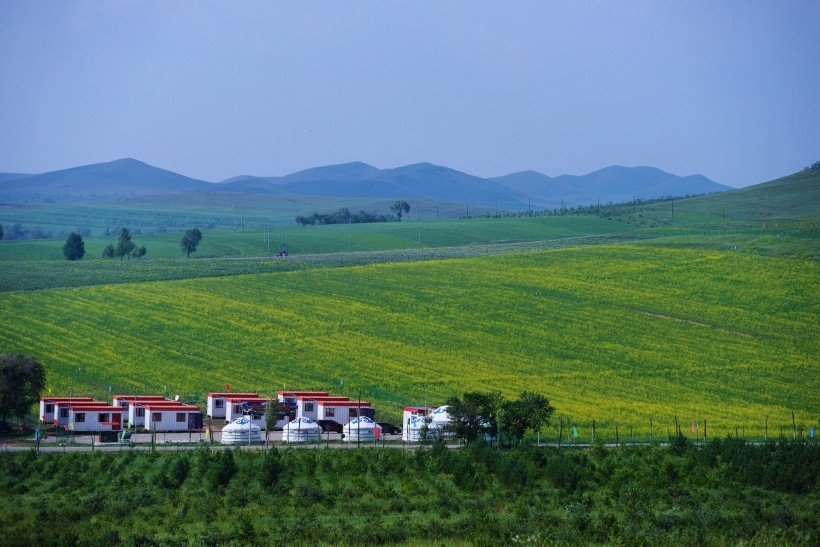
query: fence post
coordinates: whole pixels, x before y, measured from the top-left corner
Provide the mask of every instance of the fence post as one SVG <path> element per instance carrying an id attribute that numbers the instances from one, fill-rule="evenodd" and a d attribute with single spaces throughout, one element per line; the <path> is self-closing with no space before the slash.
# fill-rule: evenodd
<path id="1" fill-rule="evenodd" d="M 562 432 L 563 422 L 562 418 L 559 418 L 559 429 L 558 440 L 558 444 L 559 448 L 561 446 L 562 436 Z"/>

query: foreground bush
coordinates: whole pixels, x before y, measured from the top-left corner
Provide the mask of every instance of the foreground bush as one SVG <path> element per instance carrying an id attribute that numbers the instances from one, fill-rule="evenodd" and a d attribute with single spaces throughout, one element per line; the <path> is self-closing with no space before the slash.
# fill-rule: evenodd
<path id="1" fill-rule="evenodd" d="M 478 544 L 580 542 L 662 543 L 740 542 L 817 544 L 816 508 L 820 498 L 820 450 L 816 444 L 793 442 L 759 446 L 727 439 L 699 447 L 685 444 L 675 450 L 654 446 L 582 451 L 563 449 L 501 451 L 479 444 L 455 452 L 438 445 L 410 452 L 394 449 L 298 449 L 261 451 L 200 449 L 169 453 L 4 453 L 0 454 L 0 525 L 6 545 L 221 544 L 323 543 L 328 544 L 464 541 Z"/>

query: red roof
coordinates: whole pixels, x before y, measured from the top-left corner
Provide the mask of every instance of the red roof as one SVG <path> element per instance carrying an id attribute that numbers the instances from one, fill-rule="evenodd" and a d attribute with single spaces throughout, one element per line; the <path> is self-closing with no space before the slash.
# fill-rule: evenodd
<path id="1" fill-rule="evenodd" d="M 90 404 L 81 404 L 79 405 L 71 405 L 69 408 L 74 411 L 105 411 L 122 413 L 126 411 L 122 407 L 103 404 L 92 405 Z"/>
<path id="2" fill-rule="evenodd" d="M 176 405 L 166 404 L 150 404 L 146 405 L 146 409 L 151 411 L 160 410 L 169 410 L 187 412 L 199 412 L 200 408 L 197 406 L 181 404 L 181 403 Z"/>
<path id="3" fill-rule="evenodd" d="M 417 407 L 404 407 L 404 411 L 419 412 L 423 412 L 425 409 L 425 407 L 421 406 Z M 439 407 L 429 406 L 428 405 L 427 410 L 434 410 Z"/>
<path id="4" fill-rule="evenodd" d="M 225 392 L 212 392 L 207 394 L 209 398 L 216 398 L 239 397 L 247 396 L 250 397 L 259 397 L 259 393 Z"/>
<path id="5" fill-rule="evenodd" d="M 263 397 L 228 397 L 227 400 L 228 402 L 233 403 L 249 402 L 256 403 L 267 402 L 271 400 Z M 275 403 L 279 403 L 279 401 L 274 400 Z"/>
<path id="6" fill-rule="evenodd" d="M 296 399 L 302 401 L 308 400 L 306 401 L 345 401 L 350 400 L 349 397 L 341 396 L 301 396 Z"/>
<path id="7" fill-rule="evenodd" d="M 163 396 L 155 395 L 116 395 L 112 398 L 116 400 L 139 401 L 160 401 L 167 399 Z"/>
<path id="8" fill-rule="evenodd" d="M 319 400 L 317 404 L 324 406 L 333 406 L 356 407 L 370 407 L 372 403 L 365 401 L 347 401 L 325 400 Z"/>
<path id="9" fill-rule="evenodd" d="M 328 396 L 330 393 L 323 391 L 279 391 L 277 395 L 284 396 L 297 396 L 295 397 L 304 396 Z"/>
<path id="10" fill-rule="evenodd" d="M 39 401 L 46 402 L 51 402 L 58 403 L 62 402 L 81 401 L 91 401 L 94 399 L 90 397 L 41 397 Z"/>

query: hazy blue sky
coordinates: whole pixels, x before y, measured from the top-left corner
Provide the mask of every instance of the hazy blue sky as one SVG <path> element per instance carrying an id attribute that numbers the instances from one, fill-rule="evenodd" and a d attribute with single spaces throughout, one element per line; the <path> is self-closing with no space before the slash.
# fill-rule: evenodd
<path id="1" fill-rule="evenodd" d="M 426 161 L 485 177 L 532 169 L 548 175 L 583 174 L 610 165 L 651 165 L 679 175 L 700 173 L 726 185 L 743 186 L 788 174 L 820 159 L 820 31 L 820 1 L 461 1 L 442 0 L 326 2 L 97 1 L 0 1 L 0 171 L 35 173 L 128 157 L 211 182 L 242 174 L 276 176 L 315 166 L 359 160 L 384 169 Z"/>

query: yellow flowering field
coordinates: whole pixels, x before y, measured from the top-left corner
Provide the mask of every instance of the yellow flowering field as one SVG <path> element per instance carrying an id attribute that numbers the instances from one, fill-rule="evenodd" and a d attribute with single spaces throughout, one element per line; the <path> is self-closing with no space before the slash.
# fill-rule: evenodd
<path id="1" fill-rule="evenodd" d="M 178 393 L 188 400 L 231 384 L 231 389 L 271 394 L 280 389 L 321 389 L 372 400 L 383 417 L 396 419 L 404 403 L 441 403 L 449 395 L 471 390 L 498 390 L 510 398 L 528 389 L 546 394 L 557 409 L 565 437 L 570 425 L 589 438 L 593 419 L 601 436 L 613 437 L 616 422 L 621 437 L 649 437 L 651 420 L 654 436 L 666 436 L 677 419 L 686 435 L 694 422 L 699 436 L 705 419 L 710 437 L 739 433 L 759 437 L 792 434 L 792 410 L 796 429 L 817 424 L 820 407 L 820 272 L 815 261 L 790 257 L 765 257 L 707 250 L 674 249 L 644 244 L 576 248 L 553 251 L 412 263 L 385 264 L 176 281 L 126 284 L 0 294 L 0 348 L 33 355 L 47 367 L 51 391 L 104 396 L 110 386 L 113 393 Z"/>

